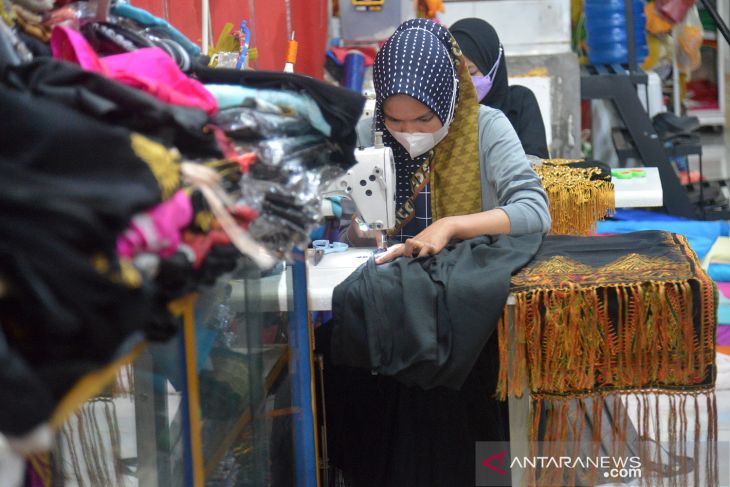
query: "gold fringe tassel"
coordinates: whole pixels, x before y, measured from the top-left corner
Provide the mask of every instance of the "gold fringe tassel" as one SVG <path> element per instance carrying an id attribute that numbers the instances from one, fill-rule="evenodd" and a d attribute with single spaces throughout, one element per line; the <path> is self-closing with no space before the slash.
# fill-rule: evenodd
<path id="1" fill-rule="evenodd" d="M 583 463 L 574 463 L 574 468 L 561 468 L 559 464 L 549 463 L 526 469 L 525 478 L 530 479 L 525 485 L 554 486 L 595 485 L 600 477 L 607 478 L 607 471 L 590 464 L 588 459 L 606 457 L 623 462 L 627 469 L 635 469 L 623 472 L 631 477 L 616 478 L 617 483 L 639 479 L 640 485 L 657 486 L 718 485 L 717 428 L 716 396 L 712 390 L 706 392 L 677 394 L 637 393 L 593 396 L 575 399 L 561 398 L 544 398 L 536 401 L 534 416 L 539 418 L 542 411 L 546 411 L 543 434 L 539 444 L 531 440 L 531 455 L 557 459 L 568 457 L 574 461 L 582 459 Z M 687 417 L 696 417 L 692 433 L 687 430 Z M 635 425 L 630 438 L 626 434 L 628 424 Z M 688 448 L 687 435 L 693 435 L 692 449 Z M 660 432 L 668 432 L 668 437 L 663 438 Z M 591 433 L 586 432 L 586 425 L 590 425 Z"/>
<path id="2" fill-rule="evenodd" d="M 697 388 L 712 378 L 715 357 L 714 322 L 710 317 L 715 305 L 713 291 L 699 293 L 701 320 L 695 327 L 692 285 L 686 281 L 653 281 L 622 285 L 579 287 L 569 283 L 559 289 L 534 289 L 515 294 L 513 351 L 509 350 L 508 318 L 505 313 L 499 324 L 499 340 L 501 367 L 496 395 L 504 401 L 509 394 L 520 398 L 525 380 L 533 396 L 563 396 L 638 389 L 656 389 L 677 390 Z M 615 306 L 615 323 L 610 317 L 607 306 Z M 700 289 L 706 284 L 698 281 Z"/>
<path id="3" fill-rule="evenodd" d="M 595 231 L 597 222 L 615 213 L 615 201 L 613 184 L 609 181 L 599 179 L 591 180 L 592 176 L 600 172 L 600 168 L 574 168 L 553 164 L 560 161 L 548 160 L 549 165 L 534 166 L 534 169 L 540 178 L 548 197 L 552 222 L 551 234 L 560 235 L 574 235 L 583 236 Z"/>
<path id="4" fill-rule="evenodd" d="M 498 325 L 500 364 L 496 397 L 504 400 L 510 395 L 520 397 L 527 388 L 533 400 L 530 410 L 528 438 L 533 451 L 545 457 L 638 456 L 641 461 L 641 485 L 716 485 L 718 481 L 717 410 L 714 388 L 716 305 L 715 287 L 703 272 L 682 280 L 662 280 L 586 286 L 564 281 L 559 288 L 536 287 L 512 293 L 516 304 L 506 309 Z M 595 468 L 567 469 L 548 466 L 525 474 L 529 485 L 594 485 L 604 473 Z"/>

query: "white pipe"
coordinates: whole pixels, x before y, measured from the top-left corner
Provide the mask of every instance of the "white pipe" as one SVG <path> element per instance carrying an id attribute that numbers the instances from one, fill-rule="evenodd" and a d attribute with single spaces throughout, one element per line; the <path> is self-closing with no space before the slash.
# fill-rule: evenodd
<path id="1" fill-rule="evenodd" d="M 209 39 L 210 35 L 209 31 L 210 21 L 210 15 L 209 0 L 202 0 L 202 31 L 201 35 L 202 39 L 202 54 L 207 56 L 209 48 Z"/>

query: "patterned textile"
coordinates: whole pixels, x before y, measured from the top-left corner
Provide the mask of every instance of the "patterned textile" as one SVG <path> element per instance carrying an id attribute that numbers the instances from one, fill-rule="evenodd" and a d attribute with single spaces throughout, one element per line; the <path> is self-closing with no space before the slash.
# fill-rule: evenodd
<path id="1" fill-rule="evenodd" d="M 646 231 L 606 237 L 582 237 L 548 236 L 533 261 L 512 278 L 512 294 L 516 299 L 512 331 L 506 313 L 499 326 L 501 368 L 497 391 L 501 399 L 510 395 L 521 396 L 525 383 L 536 402 L 531 411 L 530 439 L 559 442 L 580 437 L 584 429 L 591 431 L 594 444 L 605 434 L 601 422 L 603 408 L 610 404 L 615 411 L 608 427 L 619 448 L 627 446 L 627 430 L 632 428 L 628 413 L 622 405 L 629 398 L 635 402 L 638 438 L 662 441 L 660 430 L 668 431 L 669 457 L 678 463 L 686 460 L 687 416 L 699 418 L 701 406 L 706 408 L 709 419 L 707 427 L 694 424 L 695 445 L 704 440 L 711 451 L 717 437 L 714 393 L 717 295 L 715 285 L 702 269 L 696 256 L 683 236 L 659 231 Z M 549 476 L 563 474 L 544 470 L 540 485 L 572 485 L 576 482 Z M 717 469 L 709 452 L 705 466 L 707 478 L 712 479 Z M 658 415 L 660 399 L 669 405 L 669 413 Z M 693 469 L 686 465 L 677 469 L 686 474 Z M 693 475 L 698 475 L 699 464 L 696 460 Z"/>
<path id="2" fill-rule="evenodd" d="M 432 196 L 431 209 L 434 220 L 445 216 L 475 213 L 481 211 L 481 203 L 477 121 L 478 109 L 476 94 L 460 50 L 450 33 L 442 26 L 426 19 L 414 19 L 401 25 L 378 53 L 374 67 L 374 81 L 376 92 L 375 130 L 383 132 L 385 144 L 393 149 L 397 174 L 397 226 L 394 233 L 415 216 L 415 201 L 418 195 L 430 181 Z M 434 149 L 412 160 L 407 152 L 392 136 L 385 127 L 382 105 L 387 98 L 397 94 L 408 94 L 433 110 L 443 123 L 447 124 L 452 101 L 456 104 L 448 135 Z M 458 93 L 454 101 L 454 86 L 458 86 Z M 454 74 L 460 81 L 455 85 Z"/>

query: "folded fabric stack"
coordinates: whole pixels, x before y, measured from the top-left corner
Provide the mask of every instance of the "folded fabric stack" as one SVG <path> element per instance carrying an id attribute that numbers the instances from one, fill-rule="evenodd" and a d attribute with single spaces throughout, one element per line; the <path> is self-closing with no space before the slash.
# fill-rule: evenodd
<path id="1" fill-rule="evenodd" d="M 703 266 L 711 277 L 716 281 L 718 289 L 718 325 L 717 336 L 718 352 L 730 353 L 730 237 L 720 236 L 716 240 L 703 260 Z"/>
<path id="2" fill-rule="evenodd" d="M 18 438 L 47 422 L 81 377 L 117 360 L 143 339 L 166 340 L 178 331 L 178 321 L 169 310 L 170 303 L 199 290 L 238 265 L 242 254 L 264 269 L 302 245 L 319 220 L 319 187 L 351 165 L 355 146 L 354 128 L 365 101 L 360 95 L 300 76 L 258 72 L 246 96 L 220 110 L 216 96 L 197 80 L 186 75 L 180 66 L 193 67 L 167 42 L 149 44 L 124 30 L 174 41 L 191 58 L 198 53 L 164 25 L 128 6 L 116 5 L 106 23 L 94 22 L 85 1 L 66 5 L 26 1 L 50 11 L 40 28 L 48 31 L 31 49 L 27 28 L 18 18 L 18 3 L 2 0 L 0 23 L 0 206 L 0 376 L 0 396 L 15 398 L 0 405 L 0 433 Z M 236 72 L 213 82 L 245 90 L 246 80 Z M 346 112 L 324 106 L 333 99 L 342 102 Z"/>

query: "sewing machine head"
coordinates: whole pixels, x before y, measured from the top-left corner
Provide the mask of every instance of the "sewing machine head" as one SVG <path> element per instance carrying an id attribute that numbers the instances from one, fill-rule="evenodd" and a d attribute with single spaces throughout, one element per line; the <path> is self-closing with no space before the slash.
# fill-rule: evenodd
<path id="1" fill-rule="evenodd" d="M 382 142 L 382 134 L 376 132 L 374 146 L 356 149 L 355 154 L 357 163 L 348 170 L 346 174 L 335 181 L 326 190 L 324 195 L 338 195 L 346 197 L 353 201 L 362 220 L 363 230 L 374 230 L 385 231 L 395 226 L 395 200 L 396 178 L 394 161 L 392 151 L 389 147 L 385 147 Z"/>

